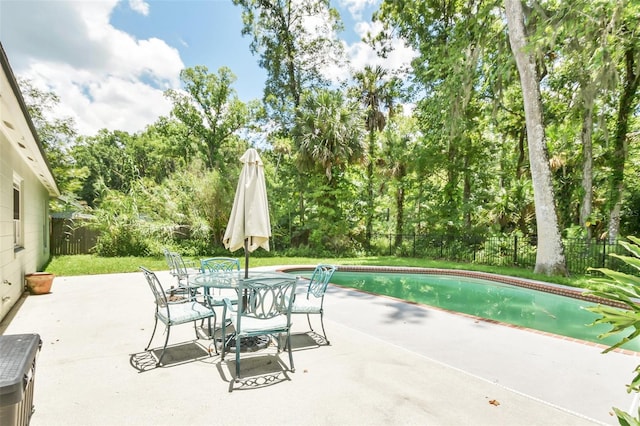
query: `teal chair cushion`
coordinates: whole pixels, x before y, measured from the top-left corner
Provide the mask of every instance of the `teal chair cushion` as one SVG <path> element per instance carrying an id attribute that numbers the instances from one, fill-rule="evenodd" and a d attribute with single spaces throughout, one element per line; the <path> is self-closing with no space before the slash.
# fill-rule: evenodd
<path id="1" fill-rule="evenodd" d="M 313 297 L 309 299 L 302 297 L 298 296 L 294 301 L 291 310 L 292 313 L 319 313 L 321 309 L 321 299 Z"/>
<path id="2" fill-rule="evenodd" d="M 170 304 L 168 305 L 169 311 L 168 318 L 166 309 L 160 309 L 157 313 L 159 319 L 166 324 L 168 323 L 175 324 L 181 324 L 212 316 L 212 309 L 197 302 L 191 301 L 190 302 Z"/>
<path id="3" fill-rule="evenodd" d="M 252 317 L 243 316 L 241 320 L 241 330 L 240 335 L 257 333 L 265 331 L 282 330 L 286 330 L 288 326 L 287 315 L 279 315 L 274 317 L 266 319 L 260 319 Z M 237 329 L 237 316 L 234 312 L 231 316 L 232 322 Z"/>

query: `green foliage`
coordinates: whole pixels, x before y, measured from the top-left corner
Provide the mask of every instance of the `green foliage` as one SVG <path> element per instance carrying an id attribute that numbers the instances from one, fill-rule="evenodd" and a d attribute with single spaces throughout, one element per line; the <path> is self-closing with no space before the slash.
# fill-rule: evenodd
<path id="1" fill-rule="evenodd" d="M 86 168 L 76 168 L 69 155 L 69 151 L 77 135 L 74 119 L 67 117 L 59 118 L 54 115 L 60 103 L 58 95 L 52 92 L 46 92 L 34 86 L 29 79 L 18 78 L 18 82 L 26 104 L 29 115 L 37 131 L 39 139 L 43 146 L 60 192 L 67 198 L 74 198 L 88 175 Z M 54 211 L 59 211 L 58 205 L 54 202 L 52 206 Z"/>
<path id="2" fill-rule="evenodd" d="M 637 419 L 640 419 L 640 408 L 637 417 L 633 417 L 633 416 L 619 409 L 614 407 L 613 409 L 616 415 L 621 426 L 640 426 L 640 421 Z"/>
<path id="3" fill-rule="evenodd" d="M 95 250 L 96 254 L 107 257 L 124 256 L 145 256 L 150 254 L 148 243 L 151 235 L 149 226 L 141 220 L 136 199 L 113 190 L 107 190 L 99 209 L 95 210 L 92 224 L 100 233 Z"/>
<path id="4" fill-rule="evenodd" d="M 304 94 L 296 122 L 294 137 L 298 146 L 300 166 L 305 170 L 319 171 L 325 174 L 327 181 L 331 182 L 334 173 L 342 171 L 351 163 L 359 161 L 364 155 L 365 145 L 362 139 L 362 125 L 359 107 L 346 101 L 340 92 L 321 89 L 316 91 L 311 91 Z"/>
<path id="5" fill-rule="evenodd" d="M 54 210 L 93 208 L 97 227 L 104 232 L 97 250 L 112 255 L 126 251 L 157 254 L 164 244 L 189 255 L 224 252 L 221 242 L 240 169 L 237 159 L 250 144 L 260 147 L 265 166 L 274 237 L 290 253 L 413 254 L 438 257 L 443 249 L 472 260 L 476 255 L 498 265 L 514 259 L 510 243 L 480 246 L 459 236 L 468 234 L 533 236 L 537 231 L 534 197 L 524 123 L 523 100 L 503 18 L 503 2 L 382 1 L 377 17 L 388 26 L 382 36 L 369 38 L 383 54 L 390 53 L 388 34 L 398 35 L 418 53 L 409 74 L 399 82 L 386 71 L 373 68 L 350 77 L 360 83 L 359 105 L 346 102 L 353 89 L 328 90 L 321 70 L 342 60 L 337 36 L 341 21 L 329 0 L 280 1 L 234 0 L 243 13 L 244 33 L 251 37 L 251 49 L 267 72 L 263 104 L 239 102 L 234 89 L 235 75 L 225 66 L 212 74 L 204 67 L 188 68 L 181 74 L 184 90 L 165 93 L 173 103 L 172 112 L 135 135 L 108 128 L 91 137 L 77 137 L 71 119 L 52 120 L 58 101 L 56 94 L 39 91 L 21 82 L 29 110 L 64 198 L 53 202 Z M 640 146 L 638 136 L 637 90 L 633 93 L 638 61 L 637 2 L 575 0 L 571 2 L 543 1 L 530 10 L 528 33 L 540 72 L 545 125 L 558 214 L 566 238 L 589 236 L 578 215 L 589 193 L 594 204 L 587 216 L 591 234 L 602 239 L 618 194 L 610 186 L 613 172 L 617 183 L 623 172 L 621 234 L 636 234 L 640 226 Z M 565 252 L 568 262 L 596 265 L 602 253 L 594 246 L 571 246 Z M 442 246 L 419 240 L 415 247 L 409 236 L 438 233 L 461 237 Z M 523 244 L 517 260 L 526 266 L 536 247 Z M 591 190 L 582 186 L 584 174 L 592 176 Z M 400 114 L 400 98 L 413 104 Z M 591 131 L 592 149 L 586 147 L 586 129 Z M 310 29 L 309 18 L 322 27 Z M 399 88 L 412 83 L 406 94 Z M 636 68 L 626 68 L 630 57 Z"/>
<path id="6" fill-rule="evenodd" d="M 222 179 L 217 171 L 207 171 L 195 163 L 192 167 L 172 176 L 160 185 L 154 185 L 148 180 L 137 181 L 127 195 L 110 189 L 104 192 L 102 202 L 94 211 L 93 226 L 101 232 L 95 252 L 104 256 L 161 254 L 162 246 L 178 247 L 183 254 L 196 255 L 213 251 L 221 246 L 221 239 L 231 207 L 235 188 L 230 180 Z"/>
<path id="7" fill-rule="evenodd" d="M 235 92 L 231 87 L 237 77 L 226 67 L 221 67 L 216 75 L 210 74 L 206 66 L 197 66 L 181 71 L 181 79 L 185 87 L 186 93 L 173 90 L 168 90 L 165 94 L 174 104 L 172 115 L 178 119 L 188 130 L 191 135 L 182 142 L 194 148 L 210 170 L 219 169 L 235 158 L 236 146 L 239 142 L 236 135 L 247 123 L 249 119 L 249 110 L 245 104 L 239 100 Z"/>
<path id="8" fill-rule="evenodd" d="M 251 37 L 251 51 L 259 57 L 259 64 L 267 73 L 264 91 L 264 99 L 271 119 L 286 132 L 292 128 L 295 115 L 304 91 L 328 85 L 322 70 L 333 65 L 341 65 L 343 46 L 335 36 L 342 28 L 340 17 L 328 0 L 284 0 L 276 2 L 266 2 L 258 0 L 233 0 L 234 4 L 242 8 L 243 34 Z"/>
<path id="9" fill-rule="evenodd" d="M 629 242 L 620 242 L 633 256 L 626 256 L 611 254 L 636 269 L 636 274 L 632 275 L 623 273 L 605 268 L 594 269 L 607 277 L 592 280 L 597 285 L 602 289 L 590 292 L 595 295 L 623 305 L 625 308 L 602 305 L 586 308 L 592 312 L 601 315 L 593 324 L 607 324 L 611 326 L 610 330 L 600 337 L 605 337 L 622 333 L 627 333 L 619 342 L 606 349 L 604 353 L 611 351 L 640 336 L 640 307 L 637 302 L 640 297 L 640 238 L 629 236 Z M 640 424 L 640 411 L 638 417 L 634 418 L 618 409 L 614 409 L 621 425 L 635 425 Z M 635 376 L 627 387 L 628 392 L 640 392 L 640 364 L 635 370 Z"/>
<path id="10" fill-rule="evenodd" d="M 139 176 L 138 167 L 134 160 L 130 155 L 128 148 L 134 136 L 122 131 L 110 131 L 103 129 L 96 136 L 80 138 L 70 151 L 77 167 L 87 169 L 87 176 L 78 194 L 81 199 L 87 202 L 90 207 L 94 207 L 101 197 L 104 190 L 113 190 L 127 193 L 131 188 L 131 184 L 135 182 Z"/>

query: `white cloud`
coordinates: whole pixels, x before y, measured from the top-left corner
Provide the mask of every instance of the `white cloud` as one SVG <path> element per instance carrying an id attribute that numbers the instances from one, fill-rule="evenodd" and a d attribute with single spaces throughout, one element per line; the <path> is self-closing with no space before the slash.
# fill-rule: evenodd
<path id="1" fill-rule="evenodd" d="M 36 1 L 2 0 L 0 19 L 0 33 L 3 44 L 16 75 L 31 79 L 36 86 L 55 92 L 61 99 L 58 115 L 74 117 L 80 134 L 92 135 L 102 128 L 135 132 L 154 122 L 158 116 L 168 114 L 172 105 L 161 95 L 165 89 L 180 87 L 179 74 L 184 65 L 177 50 L 156 38 L 139 40 L 115 28 L 108 22 L 118 0 L 84 1 Z M 149 5 L 141 0 L 130 0 L 128 4 L 136 12 L 145 15 L 149 13 Z"/>
<path id="2" fill-rule="evenodd" d="M 357 20 L 362 19 L 362 13 L 365 8 L 379 4 L 381 0 L 339 0 L 339 5 L 347 9 L 353 17 Z"/>
<path id="3" fill-rule="evenodd" d="M 149 15 L 149 4 L 143 0 L 129 0 L 129 5 L 131 9 L 145 16 Z"/>
<path id="4" fill-rule="evenodd" d="M 343 41 L 345 51 L 350 63 L 350 67 L 333 67 L 326 70 L 325 73 L 332 81 L 336 82 L 348 80 L 355 72 L 363 70 L 366 65 L 374 66 L 379 65 L 383 68 L 393 73 L 402 70 L 409 70 L 412 59 L 416 57 L 416 52 L 405 44 L 403 40 L 397 39 L 393 39 L 391 42 L 392 51 L 384 58 L 378 56 L 375 50 L 368 44 L 362 41 L 355 42 L 350 44 Z M 382 24 L 375 22 L 367 22 L 361 21 L 356 24 L 355 31 L 361 39 L 369 34 L 374 35 L 378 34 L 382 29 Z M 401 73 L 398 77 L 404 77 Z"/>
<path id="5" fill-rule="evenodd" d="M 393 71 L 408 68 L 413 58 L 417 57 L 417 53 L 402 40 L 395 38 L 390 41 L 391 49 L 386 58 L 378 57 L 372 47 L 363 42 L 355 43 L 350 46 L 350 53 L 352 68 L 355 70 L 362 70 L 365 65 L 379 65 L 388 70 Z M 362 38 L 369 34 L 373 36 L 379 34 L 382 30 L 382 24 L 378 22 L 359 22 L 356 26 L 356 31 Z"/>

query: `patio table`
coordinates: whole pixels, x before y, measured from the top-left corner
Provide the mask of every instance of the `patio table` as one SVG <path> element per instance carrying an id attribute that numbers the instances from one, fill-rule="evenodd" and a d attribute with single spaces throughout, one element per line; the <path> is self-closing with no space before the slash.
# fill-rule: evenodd
<path id="1" fill-rule="evenodd" d="M 189 285 L 192 287 L 199 287 L 203 288 L 206 295 L 205 301 L 209 302 L 210 289 L 232 289 L 237 291 L 241 282 L 265 278 L 280 278 L 284 280 L 291 280 L 295 281 L 300 278 L 289 273 L 270 271 L 248 271 L 247 277 L 245 277 L 246 271 L 221 271 L 217 272 L 203 272 L 189 277 Z M 252 351 L 266 347 L 268 341 L 264 339 L 264 336 L 254 337 L 242 338 L 240 343 L 243 351 Z M 236 343 L 235 338 L 232 334 L 224 344 L 227 346 L 234 346 Z M 242 298 L 243 306 L 246 306 L 246 292 Z"/>
<path id="2" fill-rule="evenodd" d="M 194 275 L 189 278 L 189 285 L 193 287 L 202 287 L 208 292 L 210 288 L 227 289 L 236 289 L 243 280 L 252 280 L 262 278 L 277 278 L 297 280 L 296 276 L 284 272 L 264 271 L 248 271 L 248 278 L 245 278 L 245 271 L 223 271 L 221 272 L 205 272 Z"/>

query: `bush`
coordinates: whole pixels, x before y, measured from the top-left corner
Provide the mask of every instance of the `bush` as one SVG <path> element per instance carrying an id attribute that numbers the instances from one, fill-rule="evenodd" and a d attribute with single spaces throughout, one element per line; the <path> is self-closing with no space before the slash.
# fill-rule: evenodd
<path id="1" fill-rule="evenodd" d="M 595 295 L 625 305 L 626 309 L 618 308 L 611 306 L 598 305 L 587 309 L 602 316 L 593 323 L 598 324 L 603 323 L 611 325 L 611 330 L 599 337 L 605 337 L 621 333 L 631 329 L 619 342 L 606 349 L 603 353 L 611 351 L 636 338 L 640 335 L 640 307 L 636 302 L 640 297 L 640 277 L 623 273 L 606 268 L 596 268 L 595 270 L 605 275 L 607 278 L 596 278 L 591 281 L 601 289 L 590 292 Z M 626 256 L 613 253 L 609 255 L 615 257 L 639 271 L 640 271 L 640 238 L 634 237 L 627 237 L 632 243 L 620 242 L 633 256 Z M 621 425 L 640 425 L 640 411 L 635 418 L 617 408 L 613 408 Z M 640 365 L 635 368 L 636 375 L 627 387 L 628 392 L 640 392 Z"/>
<path id="2" fill-rule="evenodd" d="M 96 254 L 106 257 L 131 256 L 138 256 L 142 257 L 154 254 L 147 243 L 147 238 L 143 236 L 132 227 L 122 227 L 110 230 L 108 233 L 103 232 L 98 238 L 97 243 L 94 249 Z"/>

